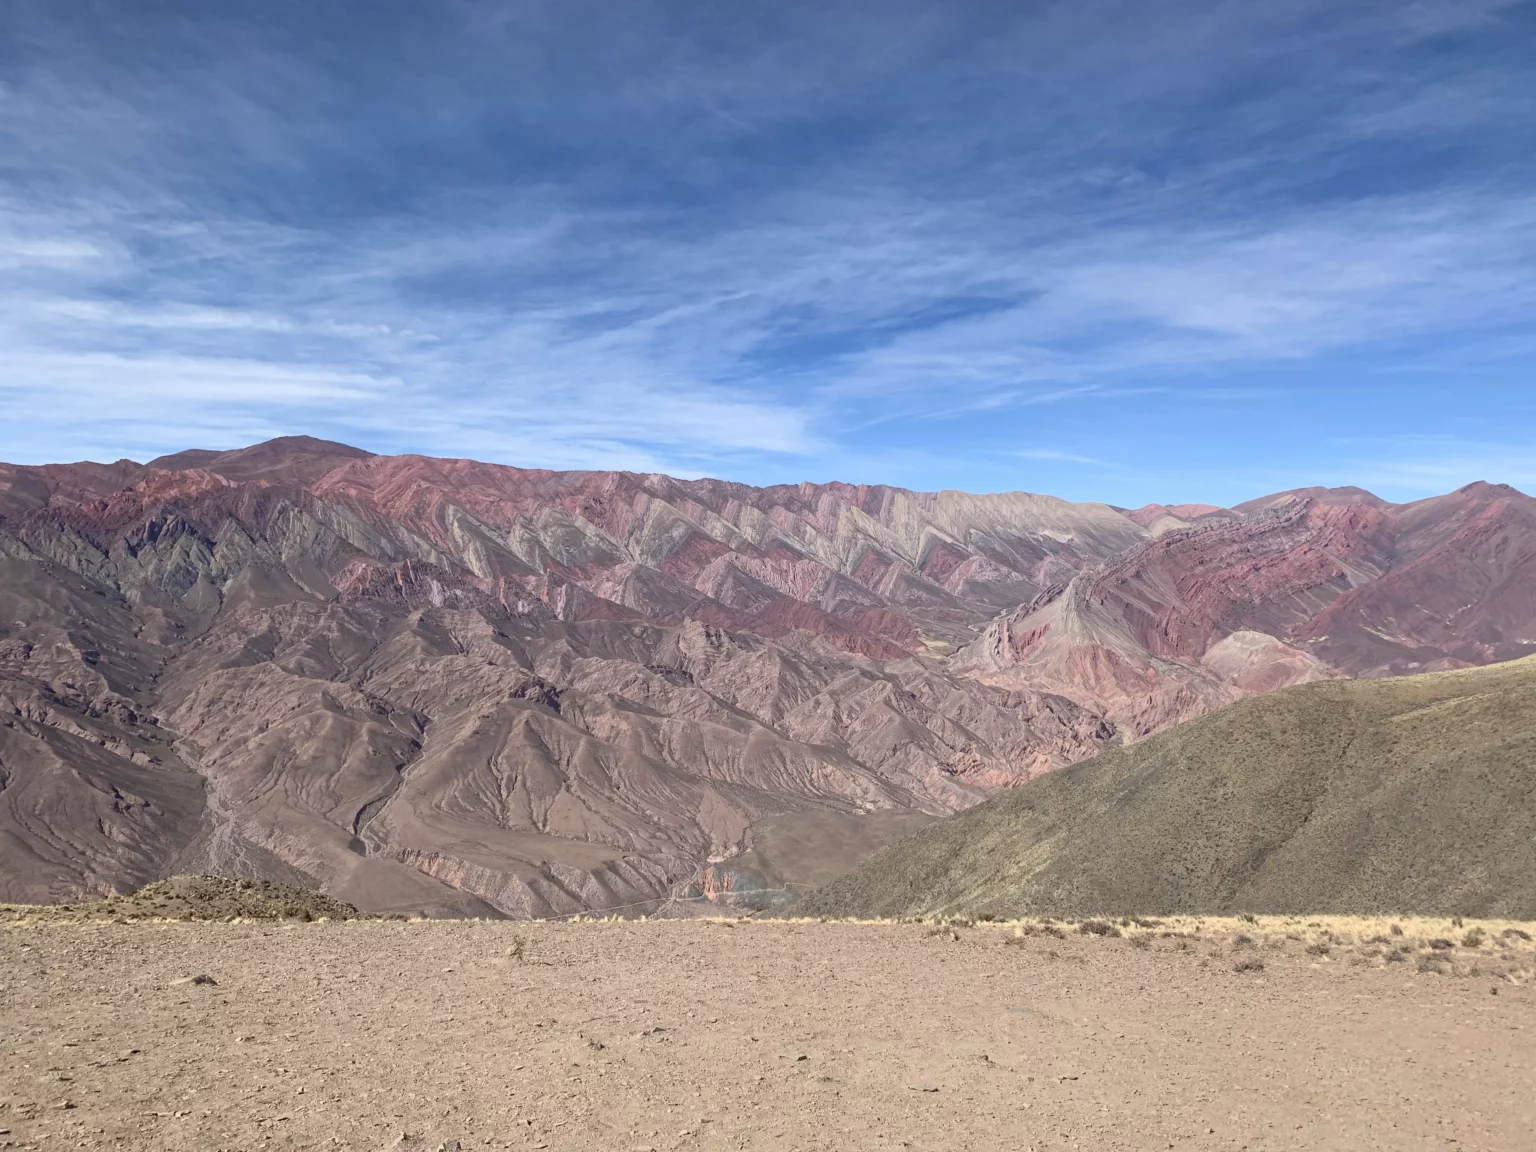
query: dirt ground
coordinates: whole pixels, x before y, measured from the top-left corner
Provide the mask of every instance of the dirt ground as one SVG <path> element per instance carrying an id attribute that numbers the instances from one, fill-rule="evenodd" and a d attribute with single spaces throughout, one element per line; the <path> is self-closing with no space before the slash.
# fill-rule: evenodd
<path id="1" fill-rule="evenodd" d="M 1530 1149 L 1536 1126 L 1536 998 L 1532 926 L 1352 921 L 1223 921 L 1024 926 L 711 921 L 591 922 L 37 923 L 19 917 L 0 925 L 0 1148 L 249 1149 L 852 1150 L 871 1149 Z"/>

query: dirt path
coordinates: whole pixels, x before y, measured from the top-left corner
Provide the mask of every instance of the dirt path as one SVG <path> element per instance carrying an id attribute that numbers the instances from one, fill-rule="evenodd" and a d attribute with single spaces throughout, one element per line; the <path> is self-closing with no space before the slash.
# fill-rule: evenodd
<path id="1" fill-rule="evenodd" d="M 1441 975 L 1345 949 L 1309 955 L 1306 940 L 1259 941 L 1234 954 L 1230 938 L 1013 937 L 1007 928 L 690 921 L 543 925 L 471 922 L 0 925 L 0 1146 L 38 1148 L 254 1149 L 519 1148 L 560 1150 L 869 1149 L 1530 1149 L 1536 1125 L 1536 996 L 1531 985 L 1488 974 Z M 1234 972 L 1234 955 L 1262 957 L 1263 969 Z M 216 984 L 177 983 L 206 973 Z"/>

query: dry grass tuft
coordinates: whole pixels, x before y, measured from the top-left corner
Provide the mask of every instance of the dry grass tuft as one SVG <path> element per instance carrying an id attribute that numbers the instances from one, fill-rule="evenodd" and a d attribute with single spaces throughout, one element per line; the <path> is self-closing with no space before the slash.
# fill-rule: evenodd
<path id="1" fill-rule="evenodd" d="M 1080 935 L 1094 935 L 1104 937 L 1121 937 L 1121 931 L 1113 924 L 1104 920 L 1089 920 L 1082 923 L 1078 929 Z"/>
<path id="2" fill-rule="evenodd" d="M 1250 961 L 1257 965 L 1233 969 L 1249 973 L 1290 956 L 1312 960 L 1330 960 L 1359 968 L 1380 968 L 1413 960 L 1416 970 L 1427 975 L 1482 976 L 1513 984 L 1536 983 L 1536 924 L 1466 919 L 1453 942 L 1451 918 L 1350 916 L 1311 917 L 1247 914 L 1229 917 L 1164 916 L 1156 918 L 1092 918 L 1074 923 L 1045 917 L 1008 921 L 983 921 L 976 927 L 979 935 L 995 932 L 994 942 L 1020 947 L 1035 937 L 1077 941 L 1087 947 L 1096 939 L 1123 938 L 1132 949 L 1153 950 L 1159 940 L 1167 941 L 1172 954 L 1192 954 L 1203 941 L 1201 967 L 1227 956 L 1237 965 Z M 946 919 L 927 928 L 928 936 L 962 940 L 957 926 L 967 921 Z M 1038 952 L 1044 958 L 1083 961 L 1082 954 Z M 910 922 L 891 919 L 879 923 Z"/>

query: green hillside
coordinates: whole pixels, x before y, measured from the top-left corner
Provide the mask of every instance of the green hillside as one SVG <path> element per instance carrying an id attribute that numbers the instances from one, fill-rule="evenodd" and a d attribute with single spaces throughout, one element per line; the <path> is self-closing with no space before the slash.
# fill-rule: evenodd
<path id="1" fill-rule="evenodd" d="M 857 870 L 805 897 L 788 914 L 869 917 L 945 914 L 1033 915 L 1407 912 L 1536 918 L 1536 657 L 1477 669 L 1400 678 L 1317 683 L 1245 700 L 1136 744 L 1045 776 L 973 809 L 936 823 L 876 853 Z"/>

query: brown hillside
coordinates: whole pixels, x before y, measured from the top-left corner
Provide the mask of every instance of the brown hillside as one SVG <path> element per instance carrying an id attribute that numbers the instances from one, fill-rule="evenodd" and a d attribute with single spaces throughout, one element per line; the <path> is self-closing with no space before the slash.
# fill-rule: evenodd
<path id="1" fill-rule="evenodd" d="M 1536 918 L 1536 657 L 1484 668 L 1382 680 L 1313 683 L 1246 700 L 1093 761 L 1031 781 L 1009 794 L 934 824 L 872 856 L 861 868 L 810 895 L 793 910 L 801 914 L 870 917 L 926 914 L 1019 915 L 1411 912 Z"/>
<path id="2" fill-rule="evenodd" d="M 268 881 L 197 875 L 180 875 L 145 886 L 133 892 L 78 904 L 18 905 L 0 903 L 0 923 L 162 920 L 349 920 L 363 917 L 355 906 L 310 890 Z"/>

